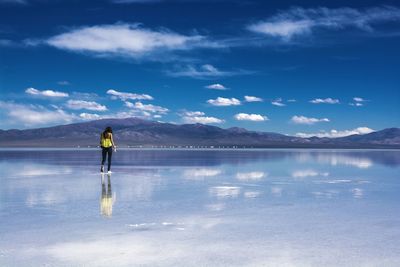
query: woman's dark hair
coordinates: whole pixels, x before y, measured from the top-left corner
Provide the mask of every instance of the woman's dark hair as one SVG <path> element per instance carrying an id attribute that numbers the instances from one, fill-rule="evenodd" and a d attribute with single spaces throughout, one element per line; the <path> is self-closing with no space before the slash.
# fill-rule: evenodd
<path id="1" fill-rule="evenodd" d="M 112 128 L 110 127 L 106 127 L 103 133 L 103 136 L 105 139 L 110 132 L 112 135 Z"/>

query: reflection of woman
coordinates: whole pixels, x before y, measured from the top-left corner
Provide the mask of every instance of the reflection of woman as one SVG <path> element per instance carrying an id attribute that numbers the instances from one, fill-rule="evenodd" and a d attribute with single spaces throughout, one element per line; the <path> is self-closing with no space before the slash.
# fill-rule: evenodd
<path id="1" fill-rule="evenodd" d="M 107 127 L 101 135 L 100 141 L 100 145 L 102 149 L 102 154 L 101 171 L 103 174 L 104 170 L 104 164 L 107 156 L 108 154 L 108 160 L 107 158 L 108 164 L 108 171 L 110 174 L 111 170 L 110 171 L 111 166 L 112 150 L 116 148 L 116 147 L 113 140 L 112 129 L 111 127 Z"/>
<path id="2" fill-rule="evenodd" d="M 104 176 L 103 174 L 102 176 L 102 191 L 100 204 L 101 214 L 106 217 L 111 217 L 112 215 L 112 209 L 114 201 L 113 196 L 112 198 L 111 182 L 110 175 L 107 175 L 108 179 L 107 180 L 107 189 L 106 186 Z"/>

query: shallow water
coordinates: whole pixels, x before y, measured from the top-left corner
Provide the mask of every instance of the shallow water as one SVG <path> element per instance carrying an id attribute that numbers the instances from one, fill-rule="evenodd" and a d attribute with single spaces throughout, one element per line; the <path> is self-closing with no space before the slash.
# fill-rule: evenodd
<path id="1" fill-rule="evenodd" d="M 214 150 L 210 151 L 122 150 L 113 155 L 113 173 L 109 176 L 99 174 L 99 150 L 9 150 L 0 155 L 1 180 L 0 195 L 0 266 L 306 266 L 400 266 L 400 176 L 400 151 L 302 150 Z"/>

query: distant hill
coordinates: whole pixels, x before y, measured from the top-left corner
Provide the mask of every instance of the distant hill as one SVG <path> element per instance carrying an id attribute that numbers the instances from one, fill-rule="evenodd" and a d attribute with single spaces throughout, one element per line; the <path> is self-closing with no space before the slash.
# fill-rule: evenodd
<path id="1" fill-rule="evenodd" d="M 355 135 L 338 138 L 320 138 L 316 137 L 302 138 L 270 132 L 249 131 L 245 129 L 236 127 L 225 129 L 214 126 L 199 124 L 185 124 L 181 125 L 151 121 L 135 118 L 127 118 L 123 119 L 106 119 L 42 128 L 22 130 L 0 130 L 0 147 L 57 147 L 98 146 L 100 134 L 107 125 L 113 128 L 116 143 L 120 146 L 199 146 L 230 147 L 281 148 L 400 148 L 400 128 L 391 128 L 363 135 Z"/>

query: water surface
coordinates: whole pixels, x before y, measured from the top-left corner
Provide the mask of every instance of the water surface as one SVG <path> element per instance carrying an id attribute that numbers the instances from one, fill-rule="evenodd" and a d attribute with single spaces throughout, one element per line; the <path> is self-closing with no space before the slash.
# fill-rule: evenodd
<path id="1" fill-rule="evenodd" d="M 121 150 L 114 154 L 113 173 L 108 176 L 99 174 L 100 152 L 95 150 L 11 150 L 0 154 L 1 181 L 0 194 L 0 266 L 393 266 L 400 266 L 400 176 L 400 151 L 358 150 L 213 150 L 209 151 L 161 150 Z"/>

